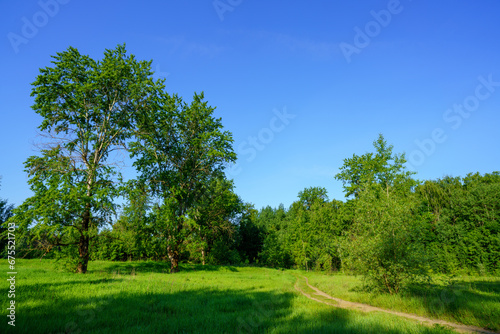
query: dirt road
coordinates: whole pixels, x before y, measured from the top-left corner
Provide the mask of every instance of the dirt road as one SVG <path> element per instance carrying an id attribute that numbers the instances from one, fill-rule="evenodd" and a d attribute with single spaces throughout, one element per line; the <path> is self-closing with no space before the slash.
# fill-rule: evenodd
<path id="1" fill-rule="evenodd" d="M 412 314 L 383 309 L 366 304 L 352 302 L 333 297 L 327 294 L 315 287 L 309 284 L 307 277 L 303 277 L 308 287 L 316 292 L 312 295 L 303 291 L 299 288 L 298 283 L 300 278 L 298 278 L 294 288 L 307 298 L 315 301 L 336 307 L 347 309 L 352 309 L 367 312 L 371 312 L 375 311 L 387 313 L 410 319 L 415 320 L 425 325 L 432 326 L 436 324 L 453 328 L 456 331 L 460 333 L 480 333 L 497 334 L 498 332 L 490 331 L 482 328 L 453 323 L 442 320 L 433 319 Z M 336 302 L 337 303 L 331 303 L 314 297 L 314 295 L 326 298 Z"/>

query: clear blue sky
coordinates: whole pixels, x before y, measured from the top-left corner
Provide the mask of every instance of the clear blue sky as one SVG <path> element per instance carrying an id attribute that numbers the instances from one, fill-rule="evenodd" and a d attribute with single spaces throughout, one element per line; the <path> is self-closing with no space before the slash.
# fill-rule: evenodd
<path id="1" fill-rule="evenodd" d="M 458 1 L 403 0 L 399 1 L 259 1 L 242 0 L 198 1 L 112 1 L 43 0 L 39 1 L 0 1 L 1 69 L 0 173 L 2 177 L 0 196 L 19 206 L 30 194 L 23 162 L 37 152 L 33 145 L 41 118 L 32 111 L 31 85 L 41 68 L 50 65 L 51 56 L 72 46 L 93 57 L 100 58 L 105 50 L 126 42 L 128 51 L 141 59 L 152 59 L 158 77 L 166 77 L 167 89 L 189 100 L 194 92 L 203 91 L 227 130 L 233 133 L 239 160 L 232 173 L 239 196 L 259 208 L 266 205 L 277 206 L 281 203 L 288 207 L 304 187 L 321 186 L 328 190 L 330 198 L 343 199 L 342 186 L 334 177 L 345 158 L 371 151 L 373 142 L 381 132 L 398 153 L 405 151 L 419 179 L 434 179 L 446 175 L 463 176 L 470 172 L 485 173 L 500 170 L 500 19 L 500 2 L 494 0 Z M 132 175 L 130 168 L 124 170 L 125 175 Z"/>

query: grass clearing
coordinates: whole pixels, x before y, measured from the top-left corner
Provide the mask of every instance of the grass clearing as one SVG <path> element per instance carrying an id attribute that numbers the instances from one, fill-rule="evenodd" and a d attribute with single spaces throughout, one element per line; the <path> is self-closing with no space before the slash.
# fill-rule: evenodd
<path id="1" fill-rule="evenodd" d="M 459 276 L 450 281 L 442 277 L 436 277 L 433 284 L 416 285 L 398 295 L 379 294 L 366 292 L 358 290 L 362 280 L 358 277 L 339 274 L 327 275 L 315 272 L 303 272 L 304 276 L 308 277 L 310 284 L 330 295 L 338 298 L 354 302 L 364 303 L 383 308 L 407 313 L 411 313 L 431 318 L 480 327 L 496 331 L 500 331 L 500 277 L 481 277 Z"/>
<path id="2" fill-rule="evenodd" d="M 16 328 L 8 326 L 5 316 L 0 327 L 0 332 L 35 333 L 245 333 L 452 333 L 446 329 L 425 327 L 414 322 L 382 314 L 370 314 L 339 309 L 312 301 L 299 294 L 294 288 L 296 272 L 263 268 L 183 265 L 181 273 L 170 275 L 167 264 L 148 262 L 91 262 L 89 274 L 81 275 L 61 272 L 51 260 L 19 260 L 16 264 Z M 6 260 L 0 260 L 0 271 L 8 272 Z M 0 282 L 1 291 L 7 291 L 8 287 L 6 279 Z M 7 309 L 8 299 L 2 298 L 2 310 Z"/>

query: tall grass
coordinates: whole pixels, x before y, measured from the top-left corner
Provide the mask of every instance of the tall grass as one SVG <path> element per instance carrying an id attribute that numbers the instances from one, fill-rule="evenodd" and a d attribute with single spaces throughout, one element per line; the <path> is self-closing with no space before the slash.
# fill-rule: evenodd
<path id="1" fill-rule="evenodd" d="M 375 306 L 447 321 L 480 327 L 496 331 L 500 331 L 500 277 L 485 277 L 457 276 L 453 278 L 434 276 L 432 283 L 411 286 L 399 294 L 393 295 L 368 292 L 361 289 L 361 278 L 339 274 L 327 275 L 320 273 L 309 272 L 303 274 L 309 278 L 310 284 L 331 295 L 339 298 L 355 302 L 365 303 Z"/>
<path id="2" fill-rule="evenodd" d="M 81 275 L 62 272 L 49 260 L 19 260 L 17 264 L 16 287 L 16 328 L 8 326 L 5 313 L 9 298 L 1 298 L 1 307 L 4 312 L 0 332 L 35 333 L 451 333 L 446 329 L 425 327 L 407 320 L 384 314 L 369 314 L 339 309 L 312 301 L 297 293 L 294 287 L 296 281 L 295 272 L 261 268 L 217 266 L 197 266 L 183 265 L 179 274 L 168 274 L 168 265 L 151 262 L 91 262 L 89 274 Z M 7 262 L 0 259 L 0 272 L 7 273 Z M 0 291 L 8 291 L 7 281 L 3 278 L 0 282 Z"/>

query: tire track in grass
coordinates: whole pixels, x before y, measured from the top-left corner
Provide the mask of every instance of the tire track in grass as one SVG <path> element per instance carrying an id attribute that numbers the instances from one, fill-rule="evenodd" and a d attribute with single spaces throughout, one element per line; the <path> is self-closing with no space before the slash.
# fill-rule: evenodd
<path id="1" fill-rule="evenodd" d="M 315 291 L 313 294 L 306 293 L 298 286 L 299 280 L 298 276 L 294 286 L 296 290 L 309 299 L 328 305 L 345 309 L 356 310 L 364 312 L 371 312 L 376 311 L 395 315 L 409 319 L 415 320 L 425 325 L 429 326 L 438 325 L 450 327 L 460 333 L 475 333 L 498 334 L 498 332 L 489 331 L 489 330 L 474 326 L 471 326 L 453 323 L 447 321 L 429 318 L 413 314 L 389 310 L 365 304 L 347 301 L 329 295 L 309 284 L 307 277 L 302 276 L 305 280 L 306 285 L 311 289 Z M 320 296 L 335 302 L 334 304 L 314 297 L 313 295 Z"/>

